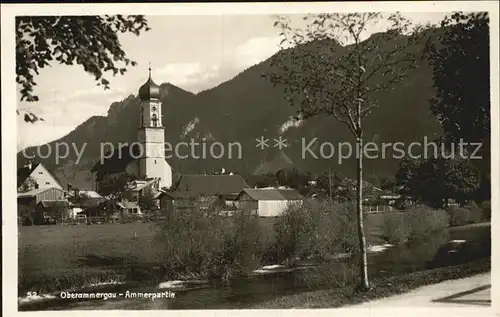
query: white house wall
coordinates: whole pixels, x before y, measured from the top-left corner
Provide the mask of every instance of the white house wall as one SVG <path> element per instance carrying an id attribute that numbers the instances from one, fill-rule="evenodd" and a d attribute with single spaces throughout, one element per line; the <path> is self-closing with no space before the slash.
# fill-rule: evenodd
<path id="1" fill-rule="evenodd" d="M 260 217 L 274 217 L 278 216 L 283 212 L 284 212 L 289 205 L 290 204 L 299 204 L 303 202 L 301 201 L 296 201 L 276 200 L 260 200 L 258 203 L 258 213 Z"/>
<path id="2" fill-rule="evenodd" d="M 172 169 L 168 162 L 164 159 L 162 160 L 163 164 L 163 176 L 160 180 L 160 188 L 165 188 L 163 187 L 170 188 L 172 185 L 172 180 L 173 182 L 172 175 Z"/>
<path id="3" fill-rule="evenodd" d="M 129 214 L 142 215 L 143 213 L 140 206 L 139 206 L 137 202 L 131 201 L 124 199 L 121 203 L 125 208 L 125 212 Z M 137 211 L 136 213 L 132 213 L 131 209 L 135 209 Z"/>
<path id="4" fill-rule="evenodd" d="M 83 209 L 81 208 L 74 207 L 76 208 L 72 208 L 68 210 L 68 217 L 72 219 L 75 219 L 79 213 L 83 212 Z"/>

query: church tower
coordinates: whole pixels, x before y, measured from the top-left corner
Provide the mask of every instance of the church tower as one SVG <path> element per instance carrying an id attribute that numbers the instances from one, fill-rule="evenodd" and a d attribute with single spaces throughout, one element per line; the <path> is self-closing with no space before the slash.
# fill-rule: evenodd
<path id="1" fill-rule="evenodd" d="M 138 141 L 141 146 L 141 157 L 139 160 L 138 173 L 138 177 L 144 179 L 158 179 L 160 188 L 172 186 L 172 170 L 165 158 L 165 129 L 162 123 L 162 104 L 160 100 L 161 94 L 160 87 L 154 83 L 151 77 L 151 66 L 149 69 L 149 77 L 146 83 L 140 87 L 138 94 L 141 101 L 140 106 L 138 137 Z"/>

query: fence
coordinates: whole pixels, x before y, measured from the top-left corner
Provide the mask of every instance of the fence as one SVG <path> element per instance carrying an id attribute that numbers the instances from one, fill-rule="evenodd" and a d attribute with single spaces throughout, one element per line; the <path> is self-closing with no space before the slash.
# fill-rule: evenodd
<path id="1" fill-rule="evenodd" d="M 382 206 L 363 206 L 363 209 L 364 213 L 377 213 L 386 212 L 397 211 L 401 211 L 401 210 L 392 206 L 384 205 L 380 205 Z"/>
<path id="2" fill-rule="evenodd" d="M 112 219 L 110 218 L 99 216 L 93 216 L 95 217 L 83 215 L 80 215 L 74 218 L 66 218 L 61 220 L 61 224 L 66 225 L 72 225 L 91 224 L 98 224 L 112 221 Z"/>

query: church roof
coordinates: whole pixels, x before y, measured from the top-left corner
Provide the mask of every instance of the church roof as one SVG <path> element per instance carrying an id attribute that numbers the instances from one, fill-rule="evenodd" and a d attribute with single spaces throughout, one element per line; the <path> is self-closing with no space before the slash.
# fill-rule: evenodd
<path id="1" fill-rule="evenodd" d="M 151 77 L 151 67 L 149 70 L 149 77 L 146 83 L 139 88 L 139 90 L 138 95 L 141 100 L 160 99 L 161 95 L 160 87 L 155 83 L 154 82 Z"/>

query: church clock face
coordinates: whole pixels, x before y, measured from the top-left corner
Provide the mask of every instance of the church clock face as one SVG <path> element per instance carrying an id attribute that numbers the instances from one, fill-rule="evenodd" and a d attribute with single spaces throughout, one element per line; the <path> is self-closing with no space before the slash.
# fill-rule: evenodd
<path id="1" fill-rule="evenodd" d="M 153 106 L 152 109 L 153 112 L 157 111 L 156 110 L 156 106 Z"/>

